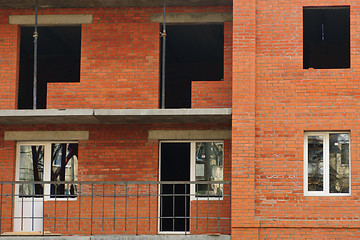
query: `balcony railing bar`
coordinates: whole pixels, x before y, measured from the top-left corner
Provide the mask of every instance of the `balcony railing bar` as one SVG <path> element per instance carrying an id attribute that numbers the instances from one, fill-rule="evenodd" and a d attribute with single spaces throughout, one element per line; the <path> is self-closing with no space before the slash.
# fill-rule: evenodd
<path id="1" fill-rule="evenodd" d="M 194 229 L 208 232 L 223 231 L 230 235 L 230 223 L 231 187 L 229 181 L 116 181 L 109 182 L 103 181 L 96 182 L 91 181 L 5 181 L 0 183 L 0 229 L 2 234 L 5 228 L 9 231 L 13 230 L 15 220 L 21 225 L 18 229 L 25 230 L 25 219 L 27 224 L 26 230 L 31 226 L 32 231 L 37 227 L 35 221 L 41 220 L 42 229 L 47 230 L 46 221 L 50 221 L 53 231 L 65 231 L 67 235 L 74 231 L 73 224 L 79 225 L 76 229 L 81 232 L 88 225 L 90 235 L 99 234 L 99 230 L 104 233 L 109 230 L 109 219 L 113 222 L 112 231 L 119 230 L 118 223 L 122 226 L 122 232 L 139 234 L 147 231 L 151 233 L 161 231 L 167 232 L 169 228 L 175 232 L 179 232 L 179 227 L 184 234 L 191 234 Z M 165 216 L 157 212 L 154 207 L 158 201 L 167 198 L 172 200 L 166 208 L 172 208 L 172 214 Z M 52 204 L 54 211 L 44 208 L 41 216 L 35 215 L 36 204 L 40 203 L 45 204 Z M 179 204 L 179 199 L 183 199 L 183 215 L 174 210 Z M 59 194 L 57 188 L 62 184 L 68 187 L 64 194 Z M 171 228 L 163 227 L 163 220 L 172 221 Z M 165 185 L 172 187 L 172 192 L 162 192 Z M 15 215 L 14 210 L 15 206 L 21 206 L 19 215 Z M 84 204 L 89 204 L 90 211 L 84 211 Z M 11 198 L 11 212 L 6 205 L 10 203 Z M 153 228 L 157 224 L 161 224 L 160 228 Z M 223 213 L 229 208 L 228 215 Z M 76 205 L 76 211 L 70 210 Z M 112 204 L 113 209 L 107 204 Z M 195 209 L 191 205 L 195 203 Z M 119 211 L 122 207 L 124 212 Z M 228 224 L 223 225 L 226 220 Z M 194 184 L 194 188 L 189 187 Z"/>

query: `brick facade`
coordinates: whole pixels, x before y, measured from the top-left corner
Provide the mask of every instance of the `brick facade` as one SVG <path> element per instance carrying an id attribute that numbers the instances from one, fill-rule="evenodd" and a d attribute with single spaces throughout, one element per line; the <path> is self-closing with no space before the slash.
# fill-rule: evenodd
<path id="1" fill-rule="evenodd" d="M 183 130 L 215 130 L 232 129 L 232 140 L 225 140 L 225 165 L 224 180 L 231 180 L 231 234 L 233 239 L 358 239 L 360 226 L 358 200 L 359 190 L 359 134 L 358 105 L 360 84 L 357 80 L 360 70 L 358 49 L 359 21 L 359 2 L 352 0 L 337 1 L 333 0 L 314 1 L 302 0 L 288 2 L 259 0 L 255 1 L 233 0 L 233 7 L 168 7 L 167 13 L 233 12 L 233 22 L 224 22 L 224 81 L 192 81 L 191 108 L 232 108 L 232 124 L 151 124 L 129 125 L 68 125 L 0 126 L 0 166 L 10 174 L 0 176 L 1 180 L 15 180 L 16 142 L 2 140 L 4 131 L 27 130 L 85 130 L 90 132 L 90 140 L 79 142 L 79 180 L 114 181 L 157 181 L 159 177 L 159 141 L 147 140 L 147 131 L 156 129 Z M 57 109 L 155 109 L 159 107 L 159 84 L 160 54 L 159 23 L 150 22 L 150 13 L 161 13 L 161 8 L 98 8 L 92 9 L 40 9 L 39 14 L 93 14 L 93 23 L 82 25 L 81 58 L 81 75 L 79 83 L 48 83 L 47 107 Z M 304 135 L 305 131 L 349 131 L 351 144 L 351 196 L 330 196 L 314 197 L 304 196 Z M 351 67 L 347 69 L 303 69 L 303 9 L 307 6 L 350 6 L 351 50 Z M 32 10 L 0 10 L 0 109 L 17 109 L 18 68 L 20 43 L 18 26 L 8 24 L 8 16 L 16 14 L 33 14 Z M 103 206 L 83 198 L 84 213 L 92 203 L 94 208 L 107 210 L 94 212 L 94 216 L 112 216 L 114 203 L 121 210 L 125 204 L 122 199 L 110 200 Z M 140 222 L 129 222 L 128 234 L 157 233 L 157 220 L 151 218 L 149 230 L 147 220 Z M 116 230 L 101 228 L 112 224 L 111 219 L 105 224 L 99 220 L 84 225 L 94 224 L 94 234 L 108 233 L 115 234 L 125 232 L 123 223 L 118 221 Z M 50 220 L 45 224 L 50 229 L 55 224 L 64 227 L 62 233 L 77 233 L 78 226 L 76 220 L 56 223 Z M 70 213 L 75 219 L 78 213 L 74 210 L 78 200 L 67 205 L 61 202 L 57 207 L 59 216 Z M 150 210 L 141 212 L 140 217 L 157 216 L 158 199 L 152 199 Z M 196 230 L 191 222 L 191 233 L 198 234 L 218 231 L 215 221 L 206 231 L 204 226 Z M 11 216 L 11 199 L 5 199 L 2 203 L 2 215 Z M 199 202 L 191 206 L 191 214 L 205 215 Z M 1 231 L 10 231 L 11 225 L 9 221 L 1 223 Z M 228 235 L 227 222 L 221 222 L 220 232 Z M 229 199 L 224 199 L 220 210 L 225 212 L 230 203 Z M 134 201 L 129 206 L 129 216 L 136 215 Z M 147 205 L 148 198 L 136 199 L 140 205 Z M 54 209 L 54 202 L 47 202 L 47 209 Z M 45 214 L 51 218 L 54 213 L 50 211 Z"/>

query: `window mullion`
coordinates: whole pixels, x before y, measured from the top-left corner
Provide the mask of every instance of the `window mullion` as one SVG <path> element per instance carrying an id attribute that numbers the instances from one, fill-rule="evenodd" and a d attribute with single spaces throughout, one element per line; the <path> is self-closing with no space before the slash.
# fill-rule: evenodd
<path id="1" fill-rule="evenodd" d="M 330 181 L 329 176 L 330 171 L 329 166 L 329 134 L 328 132 L 325 136 L 324 143 L 324 192 L 327 196 L 328 195 L 330 191 L 329 190 L 329 185 Z"/>
<path id="2" fill-rule="evenodd" d="M 45 154 L 44 159 L 44 181 L 50 181 L 51 179 L 51 142 L 44 144 L 45 145 L 44 154 Z M 49 199 L 50 195 L 50 184 L 46 184 L 44 187 L 44 193 L 45 199 Z"/>

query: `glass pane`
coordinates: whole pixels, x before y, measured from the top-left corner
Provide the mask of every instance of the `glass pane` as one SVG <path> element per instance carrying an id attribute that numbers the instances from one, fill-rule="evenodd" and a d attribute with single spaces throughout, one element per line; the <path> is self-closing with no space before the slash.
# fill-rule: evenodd
<path id="1" fill-rule="evenodd" d="M 223 181 L 223 142 L 197 142 L 196 145 L 196 170 L 195 168 L 196 181 Z M 196 194 L 207 197 L 208 196 L 222 196 L 223 192 L 223 184 L 196 184 Z"/>
<path id="2" fill-rule="evenodd" d="M 78 144 L 74 143 L 57 143 L 51 145 L 51 157 L 52 155 L 51 164 L 51 181 L 77 181 L 78 167 Z M 51 184 L 51 197 L 59 197 L 57 198 L 66 197 L 76 197 L 77 193 L 77 185 L 72 183 L 65 184 Z"/>
<path id="3" fill-rule="evenodd" d="M 19 177 L 19 181 L 43 181 L 44 156 L 44 146 L 20 146 L 20 162 Z M 42 196 L 43 192 L 43 188 L 42 184 L 21 184 L 19 187 L 19 193 L 20 197 Z"/>
<path id="4" fill-rule="evenodd" d="M 321 136 L 308 136 L 308 191 L 323 191 L 323 137 Z"/>
<path id="5" fill-rule="evenodd" d="M 329 134 L 330 142 L 330 146 L 329 151 L 330 149 L 329 160 L 329 178 L 330 180 L 329 185 L 330 193 L 349 193 L 349 145 L 350 135 L 341 133 L 337 134 Z"/>

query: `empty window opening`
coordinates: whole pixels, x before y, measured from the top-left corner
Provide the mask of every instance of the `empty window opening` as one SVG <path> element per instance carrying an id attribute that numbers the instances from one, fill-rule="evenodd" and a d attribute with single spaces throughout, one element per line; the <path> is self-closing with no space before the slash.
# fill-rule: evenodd
<path id="1" fill-rule="evenodd" d="M 37 88 L 37 109 L 46 109 L 47 83 L 52 82 L 80 82 L 80 62 L 81 40 L 81 26 L 60 26 L 58 27 L 38 27 L 38 65 Z M 34 46 L 33 39 L 34 27 L 21 27 L 20 58 L 18 105 L 18 109 L 33 109 L 33 94 L 34 60 Z"/>
<path id="2" fill-rule="evenodd" d="M 350 68 L 350 7 L 307 7 L 303 9 L 303 68 L 306 69 L 310 68 L 321 69 L 346 68 Z"/>
<path id="3" fill-rule="evenodd" d="M 165 108 L 191 108 L 191 81 L 219 81 L 223 79 L 224 45 L 224 24 L 193 24 L 191 25 L 167 25 L 166 46 L 166 51 L 165 72 L 166 76 L 165 93 Z"/>

